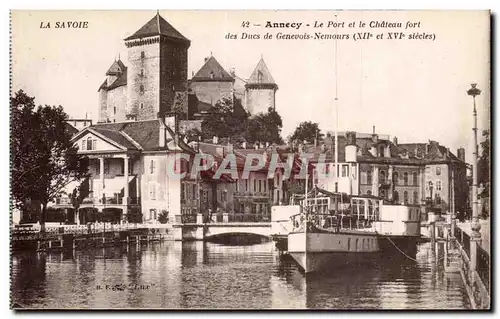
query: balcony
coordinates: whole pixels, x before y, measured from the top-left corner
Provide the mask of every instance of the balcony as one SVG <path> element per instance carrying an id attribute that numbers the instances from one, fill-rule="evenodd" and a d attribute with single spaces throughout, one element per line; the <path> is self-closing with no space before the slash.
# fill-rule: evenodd
<path id="1" fill-rule="evenodd" d="M 268 198 L 271 196 L 270 193 L 266 192 L 234 192 L 234 196 L 237 197 L 251 197 L 256 198 L 256 197 L 260 198 L 264 197 Z"/>
<path id="2" fill-rule="evenodd" d="M 127 204 L 125 201 L 123 197 L 107 197 L 103 199 L 101 196 L 101 198 L 95 197 L 88 197 L 83 200 L 82 205 L 123 205 Z M 128 204 L 129 205 L 140 205 L 141 203 L 140 197 L 129 197 Z"/>

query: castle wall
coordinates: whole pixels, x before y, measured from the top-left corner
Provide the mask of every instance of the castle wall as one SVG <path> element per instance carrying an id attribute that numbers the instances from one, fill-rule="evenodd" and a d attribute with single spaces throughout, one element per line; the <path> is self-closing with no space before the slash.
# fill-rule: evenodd
<path id="1" fill-rule="evenodd" d="M 187 58 L 187 48 L 185 44 L 166 40 L 162 40 L 159 47 L 160 67 L 157 71 L 159 74 L 159 111 L 162 113 L 171 112 L 174 106 L 174 101 L 180 104 L 181 109 L 187 112 L 187 91 L 188 87 L 187 80 L 188 65 Z"/>
<path id="2" fill-rule="evenodd" d="M 111 122 L 120 122 L 125 120 L 125 113 L 127 101 L 127 86 L 121 86 L 107 92 L 107 116 Z"/>
<path id="3" fill-rule="evenodd" d="M 99 117 L 98 121 L 100 122 L 104 121 L 108 118 L 107 107 L 107 91 L 103 89 L 98 92 L 99 108 Z"/>
<path id="4" fill-rule="evenodd" d="M 159 110 L 159 94 L 158 94 L 160 82 L 160 60 L 159 51 L 160 53 L 159 43 L 144 44 L 139 46 L 132 46 L 128 48 L 128 61 L 127 80 L 128 104 L 125 113 L 130 114 L 137 115 L 137 120 L 145 120 L 157 118 L 157 114 Z M 141 52 L 144 52 L 144 57 L 141 57 Z M 145 91 L 140 91 L 142 85 Z"/>
<path id="5" fill-rule="evenodd" d="M 274 109 L 275 107 L 275 91 L 272 89 L 257 89 L 251 88 L 246 90 L 246 101 L 245 106 L 249 112 L 253 115 L 257 114 L 261 112 L 266 113 L 270 107 Z"/>
<path id="6" fill-rule="evenodd" d="M 225 97 L 231 98 L 232 94 L 233 86 L 233 82 L 205 81 L 194 81 L 190 83 L 190 87 L 196 95 L 199 101 L 213 105 L 218 101 Z"/>

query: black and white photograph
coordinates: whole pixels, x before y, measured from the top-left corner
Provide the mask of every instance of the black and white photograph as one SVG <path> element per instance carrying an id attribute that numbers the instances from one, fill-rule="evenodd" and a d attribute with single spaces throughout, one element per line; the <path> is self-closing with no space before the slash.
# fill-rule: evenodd
<path id="1" fill-rule="evenodd" d="M 490 310 L 492 292 L 490 231 L 491 33 L 491 11 L 481 10 L 46 10 L 10 10 L 10 309 L 17 310 L 292 310 Z"/>

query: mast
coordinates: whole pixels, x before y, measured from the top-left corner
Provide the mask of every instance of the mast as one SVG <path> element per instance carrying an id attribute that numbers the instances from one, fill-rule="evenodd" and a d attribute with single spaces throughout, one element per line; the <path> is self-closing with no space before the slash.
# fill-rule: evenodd
<path id="1" fill-rule="evenodd" d="M 340 170 L 338 166 L 338 58 L 337 51 L 338 27 L 336 27 L 335 32 L 334 50 L 335 58 L 335 67 L 334 65 L 335 71 L 335 95 L 334 99 L 335 109 L 336 114 L 335 117 L 334 141 L 335 147 L 334 153 L 335 161 L 335 192 L 338 192 L 338 179 Z M 335 19 L 336 25 L 338 25 L 337 21 L 338 19 L 336 14 Z"/>

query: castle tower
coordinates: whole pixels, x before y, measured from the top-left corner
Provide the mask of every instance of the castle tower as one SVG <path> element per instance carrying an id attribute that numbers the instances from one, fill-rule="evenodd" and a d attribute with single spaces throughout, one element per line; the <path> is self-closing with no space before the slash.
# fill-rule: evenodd
<path id="1" fill-rule="evenodd" d="M 235 80 L 219 63 L 213 56 L 205 58 L 204 64 L 196 74 L 192 77 L 190 85 L 191 90 L 195 93 L 200 102 L 213 106 L 220 100 L 224 98 L 228 98 L 232 100 L 233 96 L 233 85 Z"/>
<path id="2" fill-rule="evenodd" d="M 128 49 L 127 96 L 126 116 L 135 115 L 138 121 L 162 117 L 167 113 L 175 109 L 187 112 L 187 92 L 188 88 L 187 77 L 187 52 L 191 42 L 180 33 L 157 13 L 154 17 L 136 32 L 125 39 L 125 44 Z"/>
<path id="3" fill-rule="evenodd" d="M 127 68 L 120 59 L 118 61 L 114 61 L 106 73 L 106 78 L 99 88 L 98 90 L 99 98 L 99 117 L 98 122 L 105 122 L 110 121 L 110 122 L 123 120 L 125 116 L 126 95 L 127 75 Z"/>
<path id="4" fill-rule="evenodd" d="M 269 108 L 275 109 L 275 94 L 278 89 L 277 85 L 274 81 L 262 57 L 261 58 L 246 84 L 245 87 L 245 106 L 250 113 L 250 114 L 254 115 L 261 112 L 267 112 Z"/>

